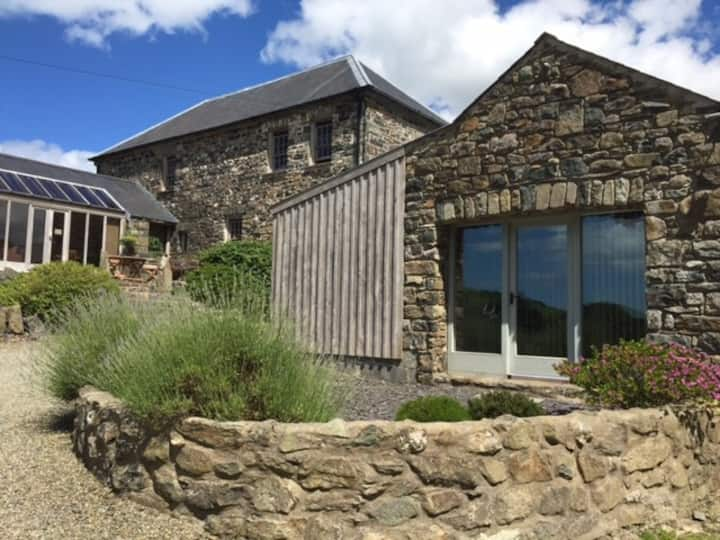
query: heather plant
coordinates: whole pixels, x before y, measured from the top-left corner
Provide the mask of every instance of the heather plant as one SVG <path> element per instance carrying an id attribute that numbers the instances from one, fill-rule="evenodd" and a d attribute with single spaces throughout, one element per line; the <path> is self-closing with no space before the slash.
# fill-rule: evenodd
<path id="1" fill-rule="evenodd" d="M 477 397 L 470 399 L 468 404 L 471 415 L 473 419 L 478 420 L 485 418 L 495 418 L 502 415 L 512 415 L 518 417 L 523 417 L 538 416 L 546 414 L 542 406 L 537 403 L 530 398 L 520 393 L 507 391 L 492 391 Z"/>
<path id="2" fill-rule="evenodd" d="M 655 344 L 644 341 L 622 341 L 617 345 L 607 345 L 600 349 L 594 349 L 591 356 L 576 363 L 566 361 L 555 366 L 558 373 L 568 377 L 571 382 L 585 389 L 589 402 L 615 408 L 650 407 L 688 401 L 720 400 L 720 365 L 713 365 L 704 353 L 676 343 L 666 344 Z"/>
<path id="3" fill-rule="evenodd" d="M 448 396 L 425 396 L 403 403 L 397 412 L 395 417 L 396 421 L 411 420 L 418 422 L 454 422 L 470 420 L 471 418 L 470 414 L 465 406 L 455 399 Z"/>

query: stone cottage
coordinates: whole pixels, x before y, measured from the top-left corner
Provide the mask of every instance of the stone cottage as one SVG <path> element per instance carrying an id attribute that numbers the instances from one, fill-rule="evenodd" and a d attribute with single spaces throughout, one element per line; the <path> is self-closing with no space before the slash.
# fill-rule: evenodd
<path id="1" fill-rule="evenodd" d="M 269 239 L 272 227 L 269 208 L 272 204 L 306 189 L 445 124 L 441 118 L 351 56 L 348 56 L 268 83 L 202 102 L 104 151 L 92 159 L 101 173 L 137 180 L 153 193 L 179 220 L 174 246 L 177 252 L 193 252 L 214 243 L 238 238 Z"/>
<path id="2" fill-rule="evenodd" d="M 447 126 L 275 207 L 274 299 L 277 310 L 294 318 L 303 337 L 321 351 L 380 368 L 394 375 L 429 380 L 479 373 L 546 378 L 557 377 L 553 365 L 563 358 L 578 359 L 594 346 L 645 336 L 688 344 L 714 355 L 720 354 L 720 102 L 580 49 L 544 33 L 533 47 Z"/>

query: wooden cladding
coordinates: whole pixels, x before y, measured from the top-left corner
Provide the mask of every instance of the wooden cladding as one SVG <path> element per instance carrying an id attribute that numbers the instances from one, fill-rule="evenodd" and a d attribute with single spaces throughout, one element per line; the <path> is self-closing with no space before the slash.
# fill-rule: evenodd
<path id="1" fill-rule="evenodd" d="M 275 209 L 273 237 L 273 301 L 276 312 L 292 319 L 302 339 L 320 353 L 355 357 L 400 359 L 402 351 L 403 257 L 403 229 L 405 173 L 403 152 L 394 152 L 286 202 Z"/>

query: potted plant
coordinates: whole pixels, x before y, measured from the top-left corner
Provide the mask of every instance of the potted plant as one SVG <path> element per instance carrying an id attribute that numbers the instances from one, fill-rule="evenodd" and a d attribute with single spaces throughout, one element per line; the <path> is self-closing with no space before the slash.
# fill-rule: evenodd
<path id="1" fill-rule="evenodd" d="M 122 250 L 122 254 L 128 256 L 132 256 L 136 255 L 137 242 L 137 238 L 133 235 L 125 235 L 120 239 L 120 243 Z"/>

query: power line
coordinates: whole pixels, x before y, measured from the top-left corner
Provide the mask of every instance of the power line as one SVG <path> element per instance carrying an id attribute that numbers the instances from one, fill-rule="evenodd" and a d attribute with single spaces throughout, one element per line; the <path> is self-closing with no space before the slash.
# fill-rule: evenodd
<path id="1" fill-rule="evenodd" d="M 109 79 L 155 87 L 197 94 L 205 94 L 208 92 L 202 90 L 186 88 L 169 84 L 139 79 L 130 78 L 104 73 L 58 65 L 25 59 L 0 54 L 0 59 L 13 62 L 44 67 L 53 69 Z"/>

